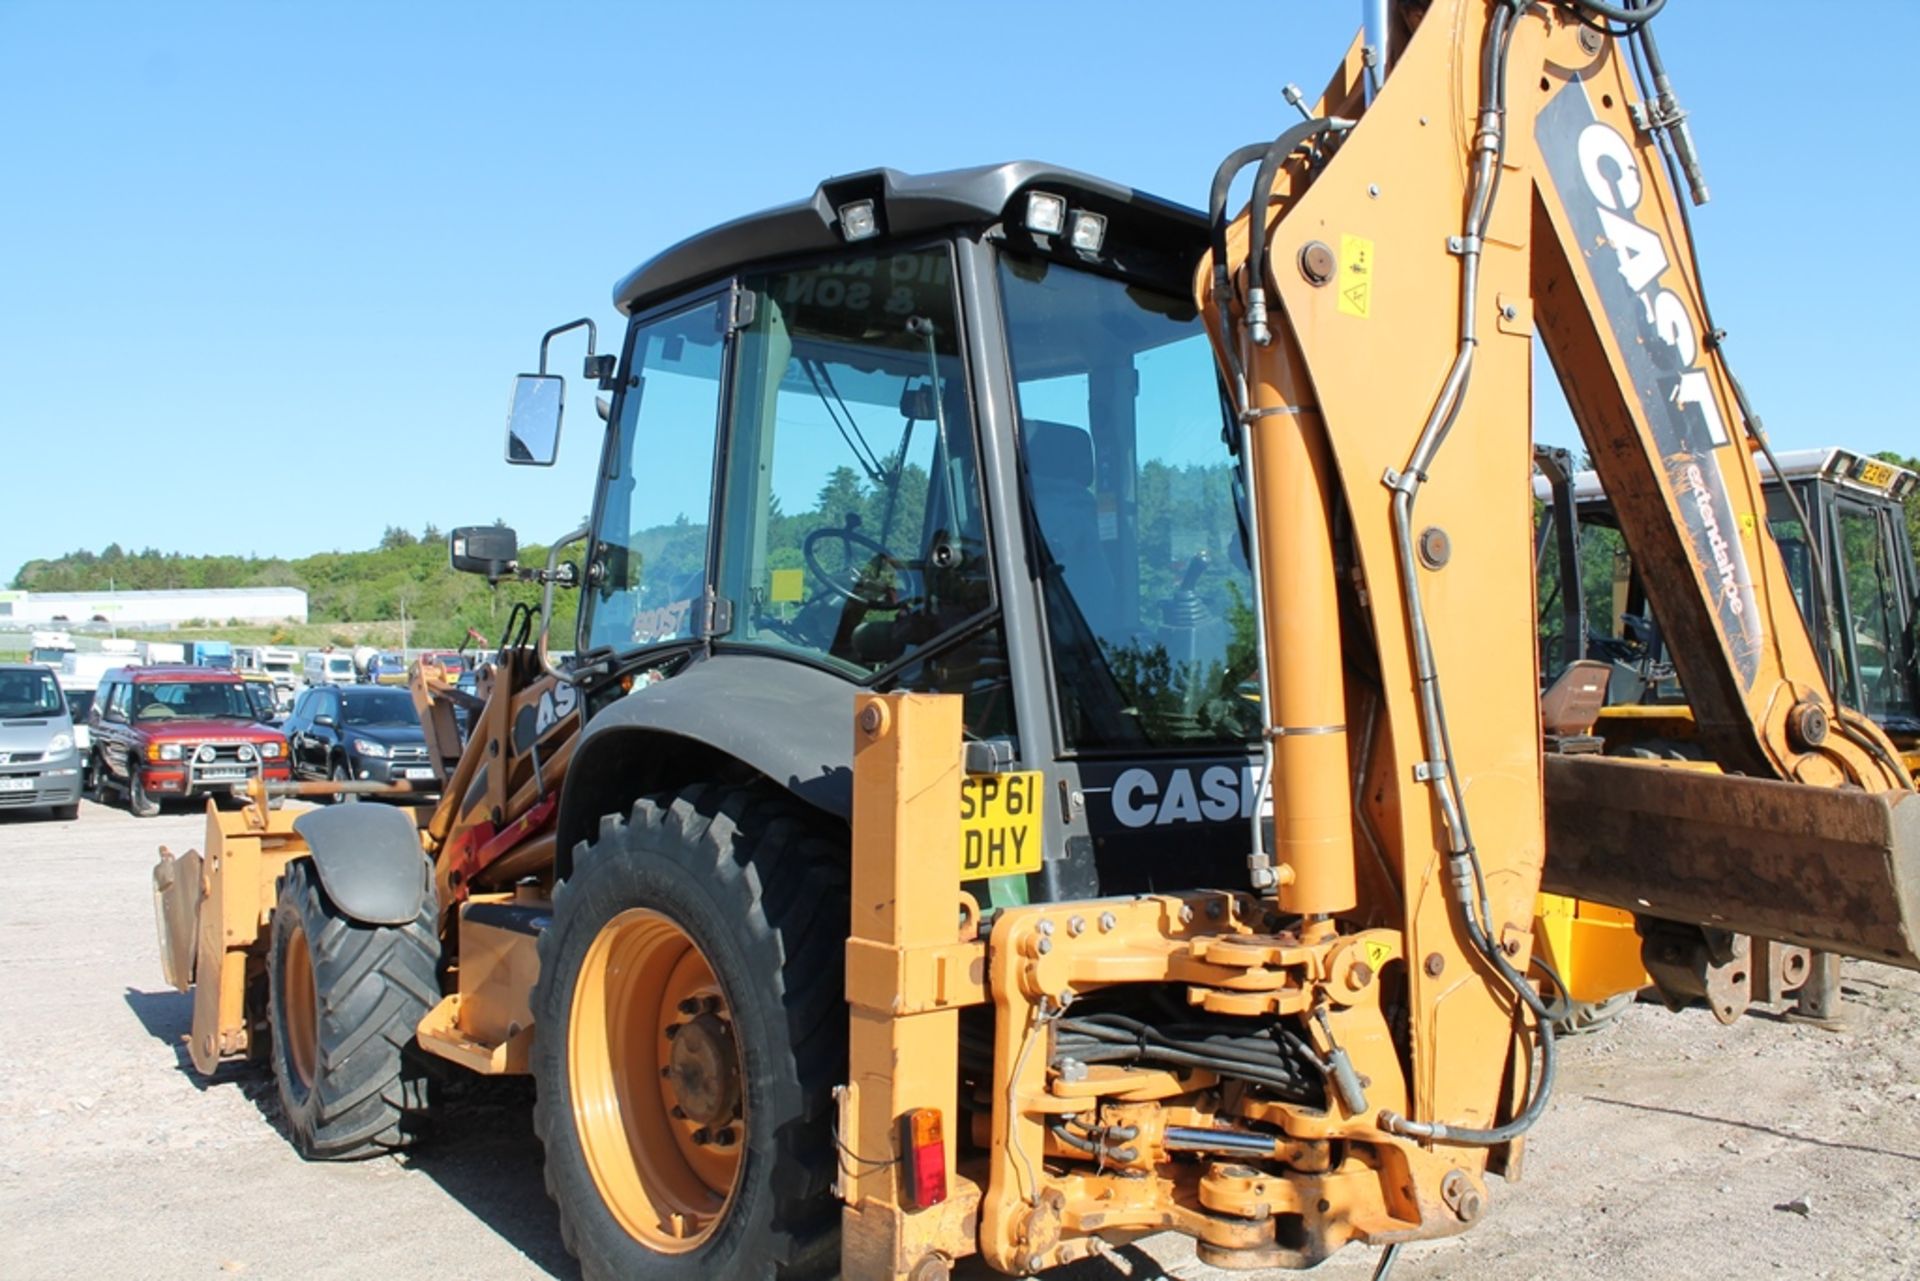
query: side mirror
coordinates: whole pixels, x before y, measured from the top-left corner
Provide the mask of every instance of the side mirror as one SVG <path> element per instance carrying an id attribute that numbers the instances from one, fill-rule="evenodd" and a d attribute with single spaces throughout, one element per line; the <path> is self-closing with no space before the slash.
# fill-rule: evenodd
<path id="1" fill-rule="evenodd" d="M 457 572 L 482 574 L 495 581 L 509 574 L 517 563 L 517 534 L 512 528 L 501 526 L 458 527 L 449 533 L 449 566 Z"/>
<path id="2" fill-rule="evenodd" d="M 316 726 L 332 728 L 336 726 L 336 719 L 330 715 L 323 714 L 315 717 L 313 722 Z"/>
<path id="3" fill-rule="evenodd" d="M 550 466 L 555 462 L 564 404 L 564 379 L 556 375 L 522 374 L 516 378 L 510 411 L 505 460 L 514 465 Z"/>

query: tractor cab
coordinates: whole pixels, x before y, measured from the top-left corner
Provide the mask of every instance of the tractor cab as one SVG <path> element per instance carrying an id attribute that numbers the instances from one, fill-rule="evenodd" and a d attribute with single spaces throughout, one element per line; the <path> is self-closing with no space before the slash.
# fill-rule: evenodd
<path id="1" fill-rule="evenodd" d="M 752 656 L 756 685 L 779 684 L 816 716 L 844 726 L 856 689 L 961 693 L 978 821 L 968 846 L 994 903 L 1244 882 L 1260 721 L 1250 575 L 1220 387 L 1190 284 L 1207 239 L 1200 214 L 1100 180 L 1027 162 L 920 177 L 880 170 L 826 183 L 808 200 L 728 224 L 667 250 L 621 282 L 615 300 L 630 317 L 612 391 L 582 583 L 578 646 L 583 661 L 665 672 Z M 509 460 L 541 463 L 558 428 L 516 421 Z M 1170 828 L 1189 857 L 1166 864 Z M 560 396 L 520 398 L 557 413 Z"/>
<path id="2" fill-rule="evenodd" d="M 1759 460 L 1770 530 L 1781 553 L 1793 594 L 1837 701 L 1867 714 L 1903 750 L 1911 765 L 1920 763 L 1920 572 L 1905 529 L 1904 503 L 1920 488 L 1920 476 L 1897 465 L 1835 446 L 1778 453 L 1779 471 L 1765 457 Z M 1597 658 L 1613 665 L 1610 702 L 1639 710 L 1612 718 L 1613 725 L 1640 722 L 1669 735 L 1678 722 L 1657 711 L 1686 703 L 1657 620 L 1648 607 L 1646 586 L 1628 554 L 1616 514 L 1593 471 L 1569 477 L 1580 552 L 1578 569 L 1567 575 L 1552 557 L 1541 556 L 1545 673 L 1552 675 L 1567 656 Z M 1585 632 L 1569 647 L 1560 640 L 1582 626 L 1563 622 L 1561 578 L 1576 578 Z M 1535 481 L 1536 498 L 1552 504 L 1558 498 L 1543 478 Z"/>

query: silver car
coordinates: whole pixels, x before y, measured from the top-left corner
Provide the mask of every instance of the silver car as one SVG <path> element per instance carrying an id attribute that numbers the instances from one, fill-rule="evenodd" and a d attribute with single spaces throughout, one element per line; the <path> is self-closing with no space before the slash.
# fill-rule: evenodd
<path id="1" fill-rule="evenodd" d="M 33 808 L 50 809 L 57 820 L 77 819 L 81 784 L 80 767 L 69 710 L 55 674 L 44 665 L 0 664 L 0 810 Z"/>

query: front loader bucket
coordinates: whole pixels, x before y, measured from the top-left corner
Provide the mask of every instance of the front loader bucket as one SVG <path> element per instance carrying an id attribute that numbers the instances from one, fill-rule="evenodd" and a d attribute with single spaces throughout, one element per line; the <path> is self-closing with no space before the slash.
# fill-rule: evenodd
<path id="1" fill-rule="evenodd" d="M 202 859 L 197 850 L 177 856 L 162 845 L 159 860 L 153 871 L 154 901 L 161 963 L 166 982 L 181 992 L 189 991 L 193 982 L 198 918 L 202 896 Z"/>
<path id="2" fill-rule="evenodd" d="M 238 811 L 222 811 L 209 800 L 205 850 L 176 856 L 163 847 L 153 874 L 157 928 L 163 973 L 172 986 L 193 993 L 189 1054 L 198 1072 L 213 1074 L 222 1059 L 253 1051 L 247 1006 L 249 966 L 262 965 L 279 878 L 289 859 L 307 854 L 306 844 L 291 830 L 297 812 L 270 810 L 260 798 Z"/>
<path id="3" fill-rule="evenodd" d="M 1920 794 L 1855 791 L 1685 770 L 1592 756 L 1548 756 L 1545 763 L 1547 834 L 1543 888 L 1656 917 L 1703 925 L 1920 970 Z"/>

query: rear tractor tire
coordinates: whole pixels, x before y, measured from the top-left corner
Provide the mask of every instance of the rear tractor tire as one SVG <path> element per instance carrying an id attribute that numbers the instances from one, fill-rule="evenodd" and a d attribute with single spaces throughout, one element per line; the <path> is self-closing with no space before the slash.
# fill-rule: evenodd
<path id="1" fill-rule="evenodd" d="M 272 1064 L 280 1103 L 292 1141 L 305 1158 L 346 1161 L 407 1147 L 427 1108 L 427 1080 L 408 1059 L 416 1027 L 439 994 L 436 972 L 439 950 L 434 897 L 427 894 L 414 920 L 403 926 L 372 926 L 344 917 L 328 898 L 309 859 L 292 861 L 284 875 L 271 926 L 268 974 Z"/>
<path id="2" fill-rule="evenodd" d="M 547 1188 L 559 1207 L 563 1239 L 589 1281 L 627 1277 L 645 1281 L 795 1281 L 837 1273 L 840 1215 L 830 1189 L 835 1165 L 831 1087 L 845 1076 L 847 1025 L 842 974 L 848 915 L 846 833 L 771 787 L 709 785 L 640 800 L 627 818 L 605 816 L 597 839 L 576 848 L 572 875 L 556 891 L 552 924 L 540 937 L 540 979 L 534 995 L 536 1128 L 544 1145 Z"/>
<path id="3" fill-rule="evenodd" d="M 1565 1015 L 1554 1023 L 1555 1036 L 1566 1037 L 1601 1032 L 1613 1026 L 1637 1000 L 1638 992 L 1625 992 L 1598 1001 L 1586 1002 L 1573 1002 Z"/>

